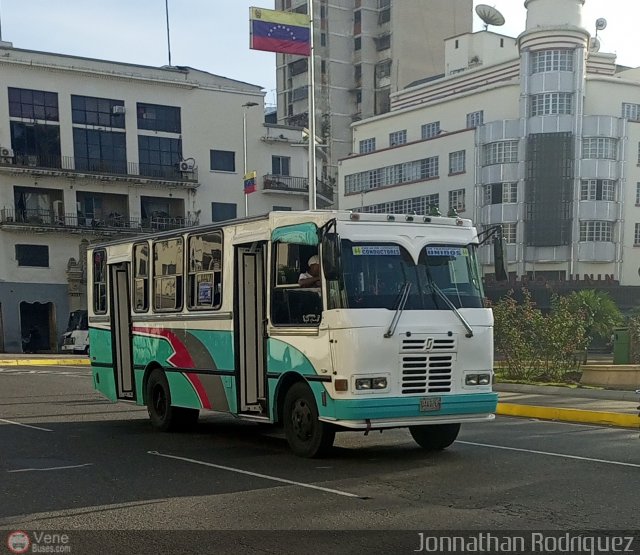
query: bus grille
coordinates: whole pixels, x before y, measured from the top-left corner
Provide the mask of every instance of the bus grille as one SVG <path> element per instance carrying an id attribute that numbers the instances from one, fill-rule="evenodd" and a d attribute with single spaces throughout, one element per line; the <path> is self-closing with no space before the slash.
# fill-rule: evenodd
<path id="1" fill-rule="evenodd" d="M 402 358 L 402 394 L 446 393 L 451 391 L 452 378 L 453 356 L 441 354 L 417 355 L 404 355 Z"/>
<path id="2" fill-rule="evenodd" d="M 401 353 L 426 352 L 453 352 L 456 348 L 456 342 L 454 338 L 444 337 L 415 337 L 417 338 L 404 339 L 402 340 Z"/>

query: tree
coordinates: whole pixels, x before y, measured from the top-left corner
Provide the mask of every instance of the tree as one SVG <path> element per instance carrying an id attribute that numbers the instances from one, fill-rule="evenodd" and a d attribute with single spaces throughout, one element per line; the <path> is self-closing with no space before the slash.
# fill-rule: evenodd
<path id="1" fill-rule="evenodd" d="M 567 297 L 569 309 L 575 313 L 582 312 L 585 322 L 585 331 L 587 338 L 587 348 L 595 338 L 608 342 L 615 326 L 620 324 L 623 320 L 622 314 L 614 302 L 607 293 L 594 290 L 582 290 L 573 292 Z"/>

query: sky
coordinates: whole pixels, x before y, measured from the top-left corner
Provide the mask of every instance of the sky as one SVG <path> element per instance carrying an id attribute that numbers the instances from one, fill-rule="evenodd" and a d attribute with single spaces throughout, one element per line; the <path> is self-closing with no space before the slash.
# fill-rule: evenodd
<path id="1" fill-rule="evenodd" d="M 165 0 L 0 0 L 1 40 L 13 42 L 14 47 L 154 66 L 168 64 L 168 57 Z M 234 79 L 262 86 L 266 93 L 265 103 L 275 105 L 275 54 L 249 49 L 249 6 L 274 9 L 274 0 L 168 0 L 170 27 L 172 64 L 189 66 Z M 607 28 L 599 33 L 603 52 L 618 53 L 618 64 L 640 67 L 640 37 L 637 26 L 640 4 L 635 0 L 585 0 L 584 19 L 590 31 L 595 32 L 595 19 L 605 17 L 608 22 Z M 523 0 L 474 0 L 474 4 L 487 3 L 499 9 L 505 17 L 506 25 L 492 30 L 514 37 L 523 32 L 526 15 Z M 474 16 L 474 31 L 483 28 L 480 20 Z"/>

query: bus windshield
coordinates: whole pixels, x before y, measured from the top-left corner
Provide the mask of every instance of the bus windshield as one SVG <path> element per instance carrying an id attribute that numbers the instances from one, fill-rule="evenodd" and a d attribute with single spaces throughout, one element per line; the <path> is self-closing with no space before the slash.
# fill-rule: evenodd
<path id="1" fill-rule="evenodd" d="M 75 330 L 88 330 L 88 314 L 87 310 L 77 310 L 70 313 L 69 318 L 67 329 L 66 332 L 71 332 Z"/>
<path id="2" fill-rule="evenodd" d="M 478 308 L 483 306 L 483 293 L 474 245 L 453 245 L 441 244 L 425 246 L 421 251 L 417 266 L 404 247 L 391 243 L 355 243 L 348 240 L 342 240 L 342 253 L 344 288 L 343 303 L 349 308 L 376 308 L 395 309 L 405 283 L 410 282 L 411 286 L 405 310 L 451 310 L 442 297 L 446 296 L 456 308 Z"/>

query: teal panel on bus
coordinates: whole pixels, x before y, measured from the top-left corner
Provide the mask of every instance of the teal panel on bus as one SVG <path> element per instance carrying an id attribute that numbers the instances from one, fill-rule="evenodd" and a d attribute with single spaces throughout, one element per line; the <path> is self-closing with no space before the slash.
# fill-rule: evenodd
<path id="1" fill-rule="evenodd" d="M 318 241 L 317 226 L 312 223 L 302 223 L 293 225 L 285 226 L 277 228 L 272 231 L 271 240 L 274 242 L 278 241 L 284 243 L 290 243 L 306 245 L 317 245 Z"/>
<path id="2" fill-rule="evenodd" d="M 113 358 L 111 336 L 110 330 L 106 330 L 95 328 L 89 328 L 90 353 L 91 359 L 103 363 L 113 363 Z"/>
<path id="3" fill-rule="evenodd" d="M 99 392 L 111 401 L 117 401 L 115 377 L 113 368 L 103 368 L 93 367 L 92 371 L 94 386 L 95 390 Z"/>
<path id="4" fill-rule="evenodd" d="M 165 366 L 170 366 L 168 360 L 174 353 L 173 347 L 167 340 L 160 336 L 154 336 L 135 334 L 133 337 L 133 355 L 134 365 L 139 365 L 146 366 L 150 361 L 155 361 Z"/>
<path id="5" fill-rule="evenodd" d="M 310 360 L 299 350 L 295 347 L 283 341 L 275 339 L 269 338 L 267 342 L 268 359 L 267 360 L 267 371 L 270 373 L 284 373 L 290 371 L 294 371 L 302 375 L 318 375 Z"/>
<path id="6" fill-rule="evenodd" d="M 189 333 L 199 340 L 206 347 L 214 362 L 217 370 L 235 371 L 235 362 L 233 340 L 233 332 L 229 331 L 190 330 Z"/>
<path id="7" fill-rule="evenodd" d="M 169 384 L 172 406 L 201 409 L 202 405 L 198 396 L 192 384 L 189 380 L 187 376 L 179 372 L 165 372 Z"/>

